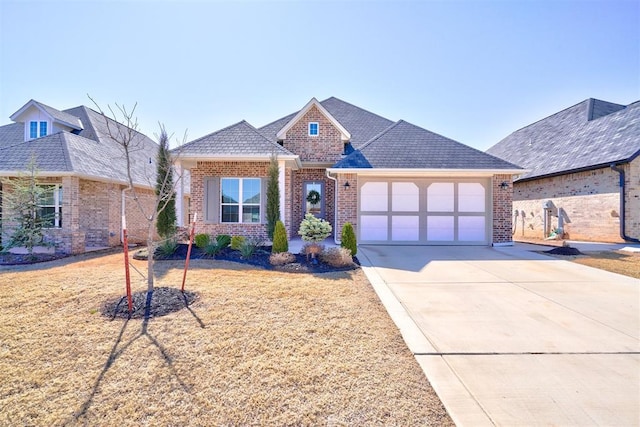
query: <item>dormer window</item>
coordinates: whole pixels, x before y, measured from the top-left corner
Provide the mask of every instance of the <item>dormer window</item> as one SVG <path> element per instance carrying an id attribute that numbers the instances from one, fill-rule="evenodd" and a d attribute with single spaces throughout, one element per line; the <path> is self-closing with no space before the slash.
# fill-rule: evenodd
<path id="1" fill-rule="evenodd" d="M 319 132 L 319 126 L 318 122 L 309 122 L 308 127 L 308 135 L 311 136 L 318 136 Z"/>
<path id="2" fill-rule="evenodd" d="M 30 121 L 29 127 L 29 131 L 30 139 L 34 139 L 40 137 L 46 136 L 48 129 L 48 123 L 45 121 Z"/>

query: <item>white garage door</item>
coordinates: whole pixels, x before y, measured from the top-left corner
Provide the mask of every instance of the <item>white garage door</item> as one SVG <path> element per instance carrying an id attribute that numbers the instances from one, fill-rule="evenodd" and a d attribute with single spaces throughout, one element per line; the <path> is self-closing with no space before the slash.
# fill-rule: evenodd
<path id="1" fill-rule="evenodd" d="M 417 180 L 371 179 L 359 179 L 359 241 L 366 244 L 435 244 L 486 245 L 489 241 L 489 195 L 489 179 L 447 180 L 421 179 Z"/>

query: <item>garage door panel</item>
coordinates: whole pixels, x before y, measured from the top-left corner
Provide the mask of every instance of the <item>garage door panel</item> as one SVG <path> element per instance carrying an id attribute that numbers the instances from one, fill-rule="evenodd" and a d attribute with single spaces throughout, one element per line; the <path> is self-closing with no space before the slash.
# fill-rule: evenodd
<path id="1" fill-rule="evenodd" d="M 419 188 L 415 183 L 409 182 L 394 182 L 392 185 L 392 212 L 419 212 Z"/>
<path id="2" fill-rule="evenodd" d="M 462 241 L 477 242 L 481 242 L 485 240 L 486 226 L 486 218 L 483 216 L 462 216 L 458 218 L 458 240 Z"/>
<path id="3" fill-rule="evenodd" d="M 388 212 L 388 182 L 366 182 L 361 188 L 360 195 L 361 193 L 361 211 L 376 212 Z"/>
<path id="4" fill-rule="evenodd" d="M 361 224 L 361 240 L 374 241 L 383 241 L 388 240 L 388 217 L 385 215 L 362 215 L 360 220 Z"/>
<path id="5" fill-rule="evenodd" d="M 485 189 L 483 185 L 479 183 L 458 183 L 458 212 L 485 212 L 485 202 L 486 198 L 485 193 Z"/>
<path id="6" fill-rule="evenodd" d="M 438 182 L 429 184 L 427 191 L 427 210 L 430 212 L 454 212 L 454 183 L 442 183 Z"/>
<path id="7" fill-rule="evenodd" d="M 454 241 L 455 236 L 454 223 L 454 216 L 429 216 L 426 218 L 427 226 L 427 241 Z"/>
<path id="8" fill-rule="evenodd" d="M 419 216 L 392 216 L 392 225 L 391 223 L 392 237 L 392 241 L 419 241 L 420 223 Z"/>

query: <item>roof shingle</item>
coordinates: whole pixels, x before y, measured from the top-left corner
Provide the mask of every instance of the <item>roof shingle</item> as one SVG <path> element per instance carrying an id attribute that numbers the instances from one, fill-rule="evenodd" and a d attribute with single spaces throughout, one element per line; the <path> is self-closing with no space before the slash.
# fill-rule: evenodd
<path id="1" fill-rule="evenodd" d="M 579 170 L 601 167 L 616 162 L 625 162 L 640 154 L 640 101 L 624 106 L 593 99 L 588 99 L 584 101 L 514 132 L 486 151 L 488 153 L 524 167 L 530 170 L 519 179 L 529 179 Z"/>

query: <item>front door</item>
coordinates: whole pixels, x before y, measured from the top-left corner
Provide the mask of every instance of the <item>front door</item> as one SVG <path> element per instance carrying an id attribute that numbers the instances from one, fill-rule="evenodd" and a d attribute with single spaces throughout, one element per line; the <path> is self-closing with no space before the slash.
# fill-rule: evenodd
<path id="1" fill-rule="evenodd" d="M 325 215 L 324 183 L 320 181 L 305 181 L 303 185 L 303 205 L 305 208 L 304 213 L 312 213 L 315 217 L 324 219 Z"/>

